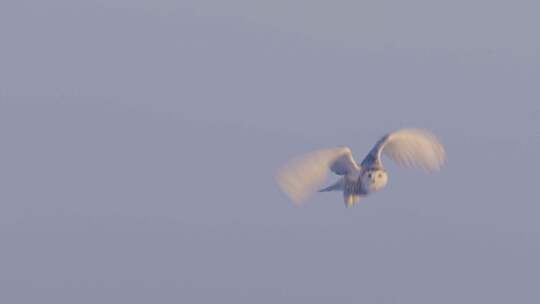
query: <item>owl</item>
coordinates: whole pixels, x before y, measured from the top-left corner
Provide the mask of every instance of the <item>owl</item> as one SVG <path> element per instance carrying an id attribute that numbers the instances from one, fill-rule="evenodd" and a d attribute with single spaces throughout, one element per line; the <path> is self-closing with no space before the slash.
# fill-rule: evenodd
<path id="1" fill-rule="evenodd" d="M 356 163 L 349 148 L 344 146 L 321 150 L 312 152 L 291 161 L 277 171 L 276 176 L 277 183 L 283 191 L 294 203 L 299 204 L 307 200 L 314 192 L 342 191 L 344 202 L 347 207 L 351 207 L 369 194 L 380 191 L 387 185 L 389 178 L 388 172 L 384 169 L 381 157 L 385 155 L 404 167 L 412 167 L 421 168 L 428 171 L 437 171 L 446 163 L 446 151 L 435 135 L 428 131 L 419 129 L 402 129 L 384 135 L 374 146 L 360 164 Z M 330 170 L 340 177 L 337 182 L 327 187 L 319 189 L 325 181 Z"/>

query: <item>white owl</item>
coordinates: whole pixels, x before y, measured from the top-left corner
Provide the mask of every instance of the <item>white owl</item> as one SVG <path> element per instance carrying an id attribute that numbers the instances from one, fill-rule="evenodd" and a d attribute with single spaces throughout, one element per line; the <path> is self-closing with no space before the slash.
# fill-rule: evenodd
<path id="1" fill-rule="evenodd" d="M 418 167 L 430 171 L 439 170 L 446 161 L 446 154 L 444 148 L 435 136 L 428 131 L 417 129 L 403 129 L 384 135 L 374 146 L 359 166 L 353 158 L 351 151 L 348 147 L 340 147 L 316 151 L 291 161 L 277 172 L 276 177 L 278 183 L 282 190 L 290 197 L 292 201 L 298 204 L 305 201 L 313 192 L 342 191 L 346 206 L 350 207 L 369 194 L 379 191 L 385 187 L 388 181 L 388 175 L 382 165 L 381 156 L 384 154 L 403 166 L 410 167 Z M 342 177 L 334 184 L 323 189 L 319 189 L 326 179 L 329 170 Z"/>

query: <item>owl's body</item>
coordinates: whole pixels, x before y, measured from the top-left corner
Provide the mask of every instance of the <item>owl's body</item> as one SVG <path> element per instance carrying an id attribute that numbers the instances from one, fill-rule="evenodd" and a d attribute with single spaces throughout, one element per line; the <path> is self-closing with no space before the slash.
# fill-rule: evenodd
<path id="1" fill-rule="evenodd" d="M 344 204 L 349 207 L 360 201 L 361 199 L 369 194 L 382 190 L 386 185 L 388 181 L 388 176 L 385 170 L 379 169 L 361 169 L 348 174 L 339 179 L 335 184 L 326 188 L 319 190 L 319 192 L 340 191 L 343 193 Z"/>
<path id="2" fill-rule="evenodd" d="M 327 172 L 331 171 L 338 175 L 342 176 L 336 183 L 319 191 L 319 192 L 342 191 L 346 206 L 350 207 L 369 194 L 382 190 L 388 184 L 388 174 L 382 165 L 381 156 L 384 153 L 402 165 L 412 167 L 421 167 L 427 170 L 437 170 L 444 164 L 446 157 L 444 149 L 435 136 L 426 131 L 414 129 L 404 129 L 386 135 L 380 139 L 359 165 L 355 162 L 350 149 L 346 147 L 341 147 L 313 152 L 292 162 L 287 166 L 279 171 L 277 178 L 278 182 L 283 190 L 296 203 L 302 202 L 324 182 Z"/>

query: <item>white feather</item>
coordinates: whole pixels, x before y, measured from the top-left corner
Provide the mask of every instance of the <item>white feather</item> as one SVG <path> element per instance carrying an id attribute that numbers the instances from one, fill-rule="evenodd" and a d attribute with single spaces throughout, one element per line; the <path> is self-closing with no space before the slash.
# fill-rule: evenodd
<path id="1" fill-rule="evenodd" d="M 424 169 L 428 171 L 438 170 L 443 166 L 446 161 L 446 153 L 443 147 L 435 135 L 425 130 L 413 129 L 403 129 L 386 135 L 386 139 L 378 144 L 377 154 L 377 158 L 380 163 L 382 153 L 395 161 L 400 165 L 407 167 L 415 167 Z"/>
<path id="2" fill-rule="evenodd" d="M 325 181 L 330 170 L 339 175 L 344 175 L 350 172 L 360 170 L 352 156 L 351 150 L 347 147 L 340 147 L 336 148 L 315 151 L 298 158 L 294 159 L 277 171 L 276 179 L 280 187 L 290 198 L 294 202 L 298 204 L 304 201 L 313 193 L 318 190 Z"/>

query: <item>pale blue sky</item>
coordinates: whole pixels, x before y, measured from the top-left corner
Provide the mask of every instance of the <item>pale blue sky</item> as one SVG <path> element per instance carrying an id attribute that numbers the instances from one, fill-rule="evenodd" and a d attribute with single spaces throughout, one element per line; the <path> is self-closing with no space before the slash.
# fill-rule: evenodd
<path id="1" fill-rule="evenodd" d="M 7 0 L 0 3 L 0 240 L 0 303 L 329 303 L 531 303 L 540 301 L 537 290 L 540 267 L 540 228 L 537 189 L 540 152 L 540 52 L 538 4 L 528 1 L 247 1 L 137 0 L 41 1 Z M 447 148 L 449 165 L 437 175 L 404 170 L 386 160 L 391 179 L 387 188 L 351 210 L 344 208 L 340 194 L 318 194 L 303 208 L 295 208 L 279 190 L 273 180 L 273 170 L 294 155 L 324 147 L 348 144 L 359 161 L 382 133 L 402 127 L 423 127 L 437 133 Z"/>

